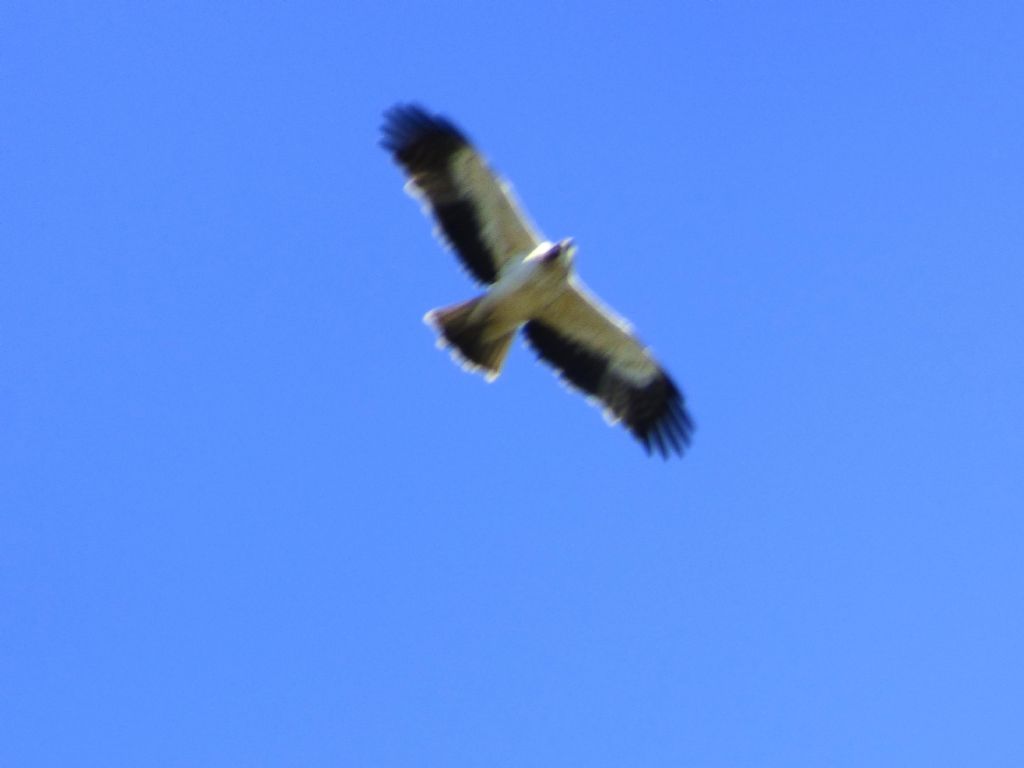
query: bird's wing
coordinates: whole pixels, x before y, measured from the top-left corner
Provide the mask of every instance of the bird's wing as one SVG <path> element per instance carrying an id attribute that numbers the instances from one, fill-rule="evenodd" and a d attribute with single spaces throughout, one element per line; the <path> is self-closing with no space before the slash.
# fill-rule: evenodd
<path id="1" fill-rule="evenodd" d="M 666 457 L 673 452 L 681 454 L 689 442 L 694 425 L 685 407 L 683 395 L 672 380 L 632 332 L 628 323 L 608 309 L 574 277 L 567 291 L 526 324 L 525 333 L 528 341 L 542 359 L 551 364 L 566 382 L 601 404 L 607 420 L 612 423 L 621 421 L 649 452 L 653 449 Z"/>
<path id="2" fill-rule="evenodd" d="M 504 265 L 511 260 L 524 257 L 543 241 L 516 201 L 508 185 L 489 168 L 485 160 L 460 130 L 445 118 L 431 114 L 416 105 L 400 105 L 386 112 L 382 145 L 404 169 L 409 178 L 408 191 L 425 202 L 436 219 L 441 231 L 471 274 L 483 284 L 493 283 Z"/>

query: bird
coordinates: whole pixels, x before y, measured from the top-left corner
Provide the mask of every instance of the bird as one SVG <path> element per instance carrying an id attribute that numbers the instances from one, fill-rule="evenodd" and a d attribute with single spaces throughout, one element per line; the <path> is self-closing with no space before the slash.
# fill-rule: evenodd
<path id="1" fill-rule="evenodd" d="M 515 197 L 509 184 L 498 175 L 462 130 L 448 118 L 411 102 L 385 110 L 380 144 L 407 175 L 406 189 L 435 220 L 440 239 L 452 248 L 467 272 L 487 290 L 473 299 L 426 312 L 423 320 L 438 333 L 438 346 L 449 349 L 456 362 L 492 382 L 501 373 L 513 339 L 520 331 L 539 359 L 553 367 L 564 383 L 601 408 L 608 424 L 622 423 L 649 455 L 682 456 L 691 441 L 694 426 L 681 390 L 639 339 L 628 322 L 602 303 L 579 279 L 575 267 L 576 245 L 571 237 L 552 242 L 541 235 Z"/>

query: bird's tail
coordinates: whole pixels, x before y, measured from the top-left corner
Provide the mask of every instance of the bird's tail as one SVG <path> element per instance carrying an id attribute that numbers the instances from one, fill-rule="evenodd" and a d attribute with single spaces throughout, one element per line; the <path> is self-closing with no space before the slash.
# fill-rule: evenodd
<path id="1" fill-rule="evenodd" d="M 451 348 L 454 358 L 465 368 L 483 373 L 488 381 L 493 381 L 500 373 L 516 331 L 500 329 L 486 316 L 482 316 L 476 311 L 483 296 L 466 302 L 430 311 L 424 317 L 425 322 L 435 328 L 440 335 L 438 346 Z"/>

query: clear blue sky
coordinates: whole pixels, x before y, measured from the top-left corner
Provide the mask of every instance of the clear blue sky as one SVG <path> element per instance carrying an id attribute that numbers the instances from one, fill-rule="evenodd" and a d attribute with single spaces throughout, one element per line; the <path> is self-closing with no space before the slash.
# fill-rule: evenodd
<path id="1" fill-rule="evenodd" d="M 0 682 L 2 766 L 1024 766 L 1024 14 L 1019 3 L 685 3 L 638 6 L 592 3 L 11 3 L 0 9 Z M 684 460 L 653 460 L 517 346 L 495 385 L 460 372 L 435 345 L 422 313 L 476 293 L 402 188 L 402 176 L 376 144 L 383 109 L 413 99 L 458 121 L 508 177 L 548 237 L 575 236 L 583 278 L 637 326 L 686 391 L 699 430 Z"/>

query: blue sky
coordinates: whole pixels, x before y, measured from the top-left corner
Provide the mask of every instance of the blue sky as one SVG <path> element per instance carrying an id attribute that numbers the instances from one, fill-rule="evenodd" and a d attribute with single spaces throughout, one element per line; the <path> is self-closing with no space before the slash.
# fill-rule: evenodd
<path id="1" fill-rule="evenodd" d="M 702 766 L 1021 765 L 1023 761 L 1024 313 L 1024 13 L 1017 3 L 676 3 L 635 7 L 596 3 L 13 3 L 0 10 L 0 254 L 0 504 L 0 765 L 23 766 L 201 765 Z M 583 279 L 635 324 L 685 390 L 699 430 L 682 461 L 653 460 L 517 346 L 500 381 L 490 385 L 455 368 L 420 320 L 426 310 L 475 295 L 376 143 L 383 109 L 413 99 L 458 121 L 505 174 L 548 237 L 574 236 Z"/>

